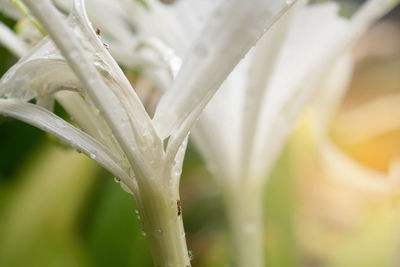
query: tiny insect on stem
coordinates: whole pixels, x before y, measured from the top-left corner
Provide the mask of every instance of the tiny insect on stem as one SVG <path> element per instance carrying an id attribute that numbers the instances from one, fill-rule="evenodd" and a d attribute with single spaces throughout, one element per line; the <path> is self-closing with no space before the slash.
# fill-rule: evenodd
<path id="1" fill-rule="evenodd" d="M 177 214 L 179 217 L 182 213 L 182 204 L 180 200 L 177 200 Z"/>

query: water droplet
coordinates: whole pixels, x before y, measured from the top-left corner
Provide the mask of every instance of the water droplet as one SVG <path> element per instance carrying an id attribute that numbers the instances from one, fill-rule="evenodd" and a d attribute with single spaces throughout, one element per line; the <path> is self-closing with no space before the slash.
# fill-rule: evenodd
<path id="1" fill-rule="evenodd" d="M 118 177 L 114 177 L 114 181 L 117 183 L 120 183 L 121 181 L 122 180 Z"/>
<path id="2" fill-rule="evenodd" d="M 142 236 L 146 236 L 146 235 L 145 231 L 141 231 Z"/>
<path id="3" fill-rule="evenodd" d="M 139 212 L 136 208 L 135 210 L 135 213 L 138 214 L 139 214 Z"/>
<path id="4" fill-rule="evenodd" d="M 56 126 L 62 128 L 64 127 L 64 125 L 63 121 L 59 120 L 56 120 Z"/>
<path id="5" fill-rule="evenodd" d="M 177 178 L 181 175 L 182 171 L 182 170 L 179 166 L 175 165 L 174 166 L 172 169 L 172 174 L 171 172 L 172 177 Z"/>
<path id="6" fill-rule="evenodd" d="M 94 160 L 95 158 L 96 160 L 96 155 L 92 153 L 90 153 L 89 157 Z"/>
<path id="7" fill-rule="evenodd" d="M 143 143 L 149 146 L 153 144 L 154 140 L 153 136 L 148 132 L 146 132 L 142 135 L 143 141 Z"/>
<path id="8" fill-rule="evenodd" d="M 190 250 L 188 250 L 189 261 L 190 260 L 191 262 L 194 258 L 194 253 Z"/>
<path id="9" fill-rule="evenodd" d="M 162 229 L 159 228 L 154 230 L 154 235 L 155 237 L 160 238 L 162 237 L 163 233 Z"/>
<path id="10" fill-rule="evenodd" d="M 141 219 L 140 215 L 136 215 L 136 217 L 139 221 Z"/>

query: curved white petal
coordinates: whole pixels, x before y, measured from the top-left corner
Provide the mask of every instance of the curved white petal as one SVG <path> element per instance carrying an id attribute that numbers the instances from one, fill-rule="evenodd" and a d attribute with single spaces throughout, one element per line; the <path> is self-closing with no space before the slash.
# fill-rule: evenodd
<path id="1" fill-rule="evenodd" d="M 192 132 L 192 136 L 198 149 L 206 160 L 209 169 L 218 177 L 226 177 L 230 179 L 239 178 L 243 173 L 252 149 L 253 138 L 258 122 L 258 116 L 262 103 L 262 97 L 265 93 L 267 83 L 273 71 L 278 54 L 294 13 L 297 9 L 295 4 L 290 12 L 288 12 L 258 41 L 256 45 L 232 72 L 204 110 L 199 121 L 195 125 Z"/>
<path id="2" fill-rule="evenodd" d="M 328 128 L 328 124 L 334 114 L 334 113 L 342 101 L 353 76 L 354 62 L 353 57 L 350 51 L 345 51 L 343 55 L 339 56 L 335 62 L 333 63 L 330 71 L 318 85 L 319 90 L 316 94 L 314 98 L 313 108 L 317 111 L 316 118 L 316 123 L 320 126 L 318 130 L 324 133 Z"/>
<path id="3" fill-rule="evenodd" d="M 108 148 L 113 152 L 117 154 L 123 154 L 120 148 L 107 124 L 94 106 L 88 103 L 80 94 L 72 92 L 63 91 L 56 94 L 56 99 L 68 113 L 74 121 L 82 130 L 90 135 L 100 142 Z"/>
<path id="4" fill-rule="evenodd" d="M 300 13 L 288 41 L 281 54 L 274 78 L 269 86 L 270 90 L 267 94 L 264 104 L 263 116 L 260 122 L 261 128 L 258 133 L 255 147 L 257 150 L 254 154 L 252 160 L 254 164 L 254 172 L 260 175 L 265 175 L 277 157 L 293 127 L 299 114 L 316 93 L 320 80 L 324 78 L 334 63 L 368 27 L 372 23 L 386 12 L 393 6 L 394 2 L 386 0 L 369 0 L 356 13 L 348 23 L 337 17 L 334 5 L 317 5 L 311 6 Z M 267 164 L 262 159 L 267 160 Z"/>
<path id="5" fill-rule="evenodd" d="M 71 68 L 82 84 L 91 100 L 103 115 L 124 152 L 137 173 L 144 177 L 152 176 L 154 170 L 149 167 L 147 162 L 152 159 L 158 161 L 162 156 L 162 145 L 155 131 L 148 115 L 139 99 L 121 70 L 97 36 L 86 15 L 83 0 L 74 0 L 74 9 L 71 15 L 74 28 L 69 27 L 60 14 L 49 0 L 23 0 L 46 30 L 59 49 Z M 150 151 L 143 151 L 151 147 Z"/>
<path id="6" fill-rule="evenodd" d="M 395 5 L 400 2 L 397 0 L 367 0 L 356 12 L 351 19 L 352 24 L 351 27 L 351 38 L 356 39 L 368 29 L 370 25 L 392 9 Z"/>
<path id="7" fill-rule="evenodd" d="M 224 2 L 214 12 L 204 27 L 200 37 L 184 60 L 182 67 L 171 88 L 161 99 L 153 120 L 161 137 L 165 138 L 181 127 L 185 129 L 192 124 L 227 76 L 241 59 L 260 37 L 265 29 L 269 27 L 276 21 L 287 6 L 285 1 L 273 1 L 259 0 L 250 2 L 237 0 Z"/>
<path id="8" fill-rule="evenodd" d="M 268 85 L 261 112 L 258 128 L 254 143 L 254 152 L 251 157 L 253 177 L 265 176 L 269 169 L 275 161 L 284 145 L 300 113 L 316 92 L 318 83 L 329 70 L 330 66 L 349 44 L 343 47 L 343 39 L 347 32 L 349 26 L 348 22 L 337 15 L 338 7 L 332 3 L 307 6 L 296 15 L 292 28 L 280 53 L 273 77 Z"/>
<path id="9" fill-rule="evenodd" d="M 81 86 L 79 81 L 69 68 L 64 59 L 48 38 L 45 38 L 33 49 L 16 64 L 4 74 L 0 82 L 0 97 L 3 97 L 28 101 L 34 98 L 38 98 L 45 97 L 49 95 L 51 96 L 59 90 L 71 90 L 78 91 Z"/>
<path id="10" fill-rule="evenodd" d="M 116 176 L 121 178 L 125 184 L 131 185 L 132 182 L 128 174 L 128 170 L 124 169 L 119 165 L 120 159 L 120 155 L 116 155 L 90 136 L 79 130 L 47 110 L 36 105 L 17 100 L 4 100 L 0 99 L 0 114 L 18 119 L 41 129 L 49 133 L 66 142 L 83 153 L 90 157 Z"/>
<path id="11" fill-rule="evenodd" d="M 198 122 L 193 127 L 191 134 L 193 141 L 205 160 L 209 171 L 213 173 L 215 177 L 227 177 L 234 180 L 240 171 L 241 165 L 240 159 L 241 157 L 240 152 L 242 123 L 243 117 L 243 108 L 246 91 L 245 89 L 247 84 L 248 72 L 251 62 L 247 57 L 238 64 L 213 97 L 210 102 L 203 111 Z"/>
<path id="12" fill-rule="evenodd" d="M 267 85 L 273 76 L 279 53 L 284 44 L 296 13 L 303 5 L 305 1 L 300 1 L 284 14 L 259 41 L 250 53 L 249 58 L 250 63 L 247 72 L 247 83 L 243 89 L 245 90 L 244 101 L 242 108 L 243 115 L 241 127 L 241 139 L 239 148 L 241 157 L 240 160 L 242 167 L 242 177 L 250 176 L 249 171 L 251 163 L 251 156 L 256 145 L 255 139 L 260 121 L 261 112 L 263 104 L 263 100 L 267 92 Z"/>

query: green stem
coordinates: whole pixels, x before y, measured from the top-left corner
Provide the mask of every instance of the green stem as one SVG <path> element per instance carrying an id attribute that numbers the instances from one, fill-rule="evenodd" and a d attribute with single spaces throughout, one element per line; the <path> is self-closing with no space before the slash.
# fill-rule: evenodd
<path id="1" fill-rule="evenodd" d="M 179 194 L 177 189 L 165 188 L 162 185 L 154 183 L 140 183 L 140 201 L 137 202 L 140 218 L 142 222 L 144 232 L 149 242 L 151 252 L 155 266 L 160 267 L 189 267 L 190 263 L 183 224 L 182 218 L 182 214 L 178 214 L 177 202 L 179 199 Z"/>
<path id="2" fill-rule="evenodd" d="M 225 208 L 227 214 L 228 222 L 230 226 L 230 235 L 232 246 L 232 253 L 234 261 L 234 266 L 239 267 L 246 267 L 250 266 L 255 267 L 264 267 L 265 265 L 263 209 L 263 193 L 262 186 L 257 186 L 251 187 L 246 185 L 241 187 L 229 188 L 224 192 Z"/>

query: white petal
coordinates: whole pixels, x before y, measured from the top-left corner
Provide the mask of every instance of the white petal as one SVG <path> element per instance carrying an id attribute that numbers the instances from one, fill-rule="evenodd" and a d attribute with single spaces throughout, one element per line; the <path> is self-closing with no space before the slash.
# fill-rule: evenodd
<path id="1" fill-rule="evenodd" d="M 18 36 L 14 34 L 14 32 L 1 22 L 0 23 L 0 44 L 2 45 L 11 51 L 16 57 L 20 57 L 24 55 L 26 52 L 26 47 L 24 43 Z"/>
<path id="2" fill-rule="evenodd" d="M 15 99 L 20 99 L 26 101 L 40 97 L 50 96 L 60 90 L 73 90 L 77 91 L 80 87 L 80 83 L 76 77 L 72 72 L 64 59 L 48 38 L 45 38 L 33 49 L 26 55 L 5 74 L 0 81 L 0 96 Z"/>
<path id="3" fill-rule="evenodd" d="M 192 48 L 185 59 L 182 67 L 172 87 L 161 99 L 154 118 L 155 124 L 160 135 L 163 139 L 179 128 L 188 128 L 195 120 L 227 76 L 235 66 L 262 34 L 264 30 L 272 25 L 278 18 L 285 7 L 286 1 L 274 1 L 258 0 L 251 3 L 246 1 L 234 0 L 222 4 L 213 14 L 204 27 L 200 38 Z"/>
<path id="4" fill-rule="evenodd" d="M 351 33 L 353 39 L 356 39 L 368 29 L 370 25 L 392 9 L 398 2 L 397 0 L 368 0 L 356 12 L 351 19 L 352 23 L 351 28 L 352 26 Z"/>
<path id="5" fill-rule="evenodd" d="M 343 47 L 343 36 L 346 36 L 349 25 L 345 20 L 338 17 L 337 13 L 338 9 L 334 3 L 309 6 L 300 11 L 296 17 L 291 30 L 279 57 L 274 74 L 268 86 L 264 101 L 254 146 L 254 152 L 251 159 L 253 166 L 253 177 L 264 176 L 275 161 L 284 145 L 300 113 L 314 94 L 319 81 L 329 70 L 330 66 L 349 44 Z"/>
<path id="6" fill-rule="evenodd" d="M 154 130 L 150 119 L 138 97 L 127 80 L 122 71 L 113 59 L 95 33 L 85 13 L 83 0 L 75 0 L 72 15 L 72 22 L 77 26 L 72 29 L 65 22 L 60 14 L 49 0 L 23 0 L 54 41 L 87 92 L 93 102 L 108 123 L 130 163 L 135 169 L 135 173 L 144 177 L 152 176 L 154 170 L 150 168 L 147 163 L 150 157 L 158 161 L 162 156 L 162 144 Z M 153 149 L 149 152 L 140 151 L 141 148 L 148 148 L 150 145 Z"/>
<path id="7" fill-rule="evenodd" d="M 320 84 L 316 85 L 319 89 L 314 98 L 314 108 L 317 112 L 316 119 L 320 129 L 317 129 L 324 133 L 327 131 L 329 122 L 342 101 L 353 76 L 354 62 L 353 57 L 350 51 L 346 51 L 343 55 L 339 56 L 337 60 L 332 64 L 331 69 Z"/>
<path id="8" fill-rule="evenodd" d="M 326 74 L 330 71 L 335 62 L 368 27 L 372 23 L 391 8 L 394 1 L 382 0 L 368 0 L 348 23 L 336 15 L 336 7 L 332 4 L 310 6 L 298 15 L 298 19 L 286 45 L 283 49 L 274 77 L 270 85 L 264 104 L 263 117 L 260 122 L 261 128 L 258 133 L 255 147 L 257 150 L 252 159 L 254 163 L 254 172 L 260 175 L 265 175 L 278 156 L 300 113 L 315 95 L 321 78 L 326 78 Z M 343 71 L 352 69 L 345 67 Z M 342 72 L 344 76 L 348 74 Z"/>
<path id="9" fill-rule="evenodd" d="M 235 179 L 240 170 L 240 144 L 243 100 L 244 96 L 246 81 L 247 59 L 238 64 L 238 65 L 211 100 L 202 113 L 199 120 L 193 127 L 191 132 L 191 136 L 197 148 L 205 160 L 208 170 L 214 174 L 214 176 L 219 178 L 226 177 L 230 179 Z"/>
<path id="10" fill-rule="evenodd" d="M 0 114 L 18 119 L 41 129 L 49 133 L 66 142 L 83 153 L 90 157 L 116 176 L 121 178 L 126 183 L 131 184 L 129 176 L 126 169 L 124 170 L 119 164 L 120 160 L 120 156 L 113 153 L 97 141 L 91 137 L 63 120 L 47 110 L 36 105 L 16 100 L 4 100 L 0 99 Z"/>
<path id="11" fill-rule="evenodd" d="M 115 154 L 123 154 L 121 149 L 113 136 L 112 131 L 94 106 L 86 101 L 80 94 L 72 92 L 63 91 L 56 94 L 56 99 L 68 113 L 74 121 L 82 130 L 90 135 L 103 144 Z M 127 166 L 130 164 L 124 164 Z"/>
<path id="12" fill-rule="evenodd" d="M 225 177 L 231 180 L 239 177 L 244 170 L 247 160 L 250 156 L 254 132 L 258 123 L 258 116 L 262 103 L 262 99 L 266 89 L 266 85 L 275 65 L 276 59 L 285 36 L 292 16 L 296 8 L 292 7 L 293 11 L 288 12 L 258 41 L 256 45 L 231 73 L 203 111 L 199 121 L 193 126 L 192 136 L 197 148 L 203 156 L 210 171 L 214 173 L 214 177 Z"/>
<path id="13" fill-rule="evenodd" d="M 0 0 L 0 12 L 1 12 L 5 15 L 15 20 L 19 20 L 19 19 L 23 18 L 23 16 L 19 10 L 12 4 L 10 0 Z"/>
<path id="14" fill-rule="evenodd" d="M 212 13 L 220 4 L 223 0 L 204 0 L 200 1 L 196 0 L 191 0 L 177 1 L 172 5 L 161 5 L 158 0 L 151 0 L 148 2 L 150 6 L 150 11 L 148 13 L 152 21 L 148 22 L 153 24 L 153 32 L 149 32 L 152 36 L 156 36 L 162 40 L 168 45 L 177 50 L 181 57 L 185 54 L 181 52 L 182 48 L 184 53 L 188 49 L 198 36 L 209 17 Z M 164 26 L 168 26 L 169 29 L 165 30 Z M 171 38 L 178 39 L 179 43 Z"/>
<path id="15" fill-rule="evenodd" d="M 262 110 L 263 100 L 266 94 L 267 89 L 267 85 L 270 81 L 273 75 L 279 53 L 287 36 L 294 17 L 299 9 L 303 6 L 304 1 L 300 1 L 292 7 L 290 11 L 286 12 L 277 23 L 275 23 L 250 52 L 249 59 L 249 67 L 247 71 L 247 82 L 244 88 L 245 92 L 245 102 L 241 108 L 243 113 L 241 128 L 241 139 L 239 147 L 239 152 L 241 156 L 240 161 L 242 168 L 241 172 L 243 177 L 247 177 L 251 163 L 251 156 L 256 145 L 255 138 L 258 128 L 261 110 Z"/>

